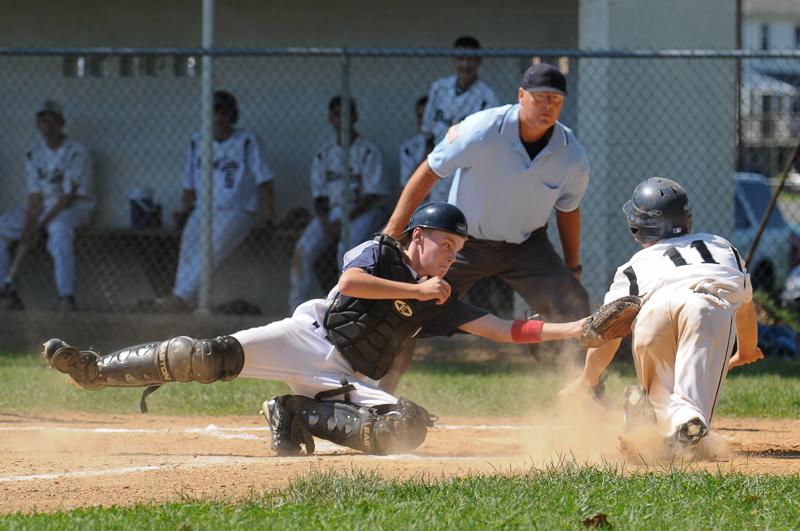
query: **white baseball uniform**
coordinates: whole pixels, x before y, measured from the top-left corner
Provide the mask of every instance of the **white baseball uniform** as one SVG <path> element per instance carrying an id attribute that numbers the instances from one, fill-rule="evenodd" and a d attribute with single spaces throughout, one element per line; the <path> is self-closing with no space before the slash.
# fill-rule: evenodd
<path id="1" fill-rule="evenodd" d="M 400 185 L 404 187 L 408 182 L 411 176 L 424 159 L 426 144 L 426 138 L 424 134 L 418 133 L 403 143 L 400 148 L 399 154 L 400 172 L 399 179 Z"/>
<path id="2" fill-rule="evenodd" d="M 213 263 L 214 270 L 241 244 L 254 224 L 259 206 L 258 186 L 274 178 L 264 157 L 257 136 L 250 130 L 235 130 L 231 137 L 222 142 L 213 141 L 212 208 L 213 213 L 212 228 Z M 196 207 L 191 213 L 182 234 L 179 261 L 173 293 L 187 301 L 193 301 L 198 293 L 201 265 L 200 242 L 200 212 Z M 199 132 L 192 135 L 182 187 L 187 190 L 196 192 L 198 205 L 202 196 L 201 181 L 202 138 Z"/>
<path id="3" fill-rule="evenodd" d="M 339 292 L 338 283 L 325 298 L 308 301 L 298 306 L 292 317 L 263 326 L 231 334 L 242 344 L 245 355 L 244 367 L 239 377 L 285 381 L 295 394 L 314 397 L 317 393 L 341 387 L 340 377 L 344 376 L 356 389 L 349 395 L 354 404 L 368 406 L 397 403 L 397 398 L 374 385 L 374 381 L 355 371 L 350 364 L 327 338 L 327 333 L 322 325 L 325 314 Z M 464 324 L 482 317 L 489 312 L 458 300 L 454 305 L 437 314 L 431 313 L 428 320 L 417 333 L 417 337 L 451 336 Z M 344 268 L 357 267 L 372 275 L 376 274 L 378 255 L 378 243 L 374 239 L 363 243 L 346 253 L 344 257 Z M 415 279 L 416 274 L 409 268 Z"/>
<path id="4" fill-rule="evenodd" d="M 752 285 L 738 252 L 726 239 L 710 234 L 700 233 L 662 240 L 636 253 L 629 262 L 619 267 L 605 299 L 606 303 L 626 295 L 640 295 L 643 299 L 642 308 L 633 325 L 633 352 L 639 383 L 645 388 L 658 416 L 668 426 L 664 435 L 671 436 L 679 426 L 697 416 L 709 427 L 718 402 L 721 390 L 736 343 L 736 314 L 739 307 L 752 299 Z"/>
<path id="5" fill-rule="evenodd" d="M 453 75 L 439 79 L 433 82 L 430 89 L 421 128 L 423 134 L 431 136 L 436 144 L 440 142 L 446 135 L 450 127 L 463 121 L 466 117 L 479 111 L 499 106 L 501 102 L 494 89 L 487 83 L 479 78 L 465 91 L 460 91 L 457 86 L 457 76 Z M 447 201 L 453 179 L 453 175 L 440 179 L 434 186 L 428 197 L 428 201 Z"/>
<path id="6" fill-rule="evenodd" d="M 46 228 L 48 235 L 47 248 L 53 259 L 56 284 L 60 296 L 74 295 L 75 261 L 73 247 L 74 233 L 76 228 L 89 222 L 94 207 L 91 157 L 85 146 L 68 137 L 57 150 L 49 149 L 44 139 L 26 151 L 27 194 L 42 194 L 44 207 L 39 219 L 44 218 L 64 194 L 75 194 L 73 202 L 50 222 Z M 8 246 L 10 242 L 21 238 L 25 220 L 25 209 L 19 209 L 0 216 L 0 278 L 6 278 L 10 264 Z"/>
<path id="7" fill-rule="evenodd" d="M 319 217 L 315 216 L 296 243 L 290 275 L 291 283 L 289 299 L 289 307 L 292 312 L 302 303 L 310 298 L 311 278 L 314 263 L 324 251 L 340 239 L 326 234 L 323 230 Z M 350 145 L 349 161 L 350 169 L 350 200 L 353 205 L 365 194 L 381 196 L 388 195 L 390 191 L 383 177 L 383 161 L 381 152 L 375 144 L 359 135 Z M 311 171 L 311 186 L 313 199 L 324 197 L 329 199 L 330 210 L 328 216 L 329 221 L 334 221 L 343 217 L 342 200 L 342 171 L 343 149 L 334 139 L 318 150 L 313 157 Z M 373 232 L 380 229 L 384 214 L 376 200 L 365 212 L 350 221 L 349 242 L 338 242 L 337 263 L 341 266 L 345 251 L 370 238 Z"/>

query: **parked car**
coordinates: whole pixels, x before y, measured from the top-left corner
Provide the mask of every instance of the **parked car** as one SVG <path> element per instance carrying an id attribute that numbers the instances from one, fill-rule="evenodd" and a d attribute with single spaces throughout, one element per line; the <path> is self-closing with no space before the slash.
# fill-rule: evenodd
<path id="1" fill-rule="evenodd" d="M 790 271 L 787 277 L 781 297 L 782 300 L 791 306 L 796 310 L 800 310 L 800 226 L 789 223 L 793 233 L 790 239 L 791 244 L 790 255 Z"/>
<path id="2" fill-rule="evenodd" d="M 769 218 L 754 255 L 747 265 L 754 288 L 777 294 L 781 287 L 775 283 L 787 278 L 792 247 L 792 240 L 800 242 L 776 205 Z M 744 258 L 754 238 L 773 193 L 768 180 L 762 175 L 754 173 L 736 173 L 734 181 L 735 189 L 734 217 L 735 221 L 733 242 Z"/>

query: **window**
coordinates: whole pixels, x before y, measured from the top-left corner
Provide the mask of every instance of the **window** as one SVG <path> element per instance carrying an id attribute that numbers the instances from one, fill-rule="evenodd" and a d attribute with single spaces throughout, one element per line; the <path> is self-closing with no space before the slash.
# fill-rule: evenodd
<path id="1" fill-rule="evenodd" d="M 761 24 L 761 50 L 768 50 L 770 47 L 770 28 L 768 24 Z"/>
<path id="2" fill-rule="evenodd" d="M 800 25 L 795 25 L 794 32 L 794 44 L 795 48 L 800 48 Z"/>
<path id="3" fill-rule="evenodd" d="M 66 77 L 77 77 L 81 78 L 86 76 L 87 72 L 87 61 L 85 57 L 68 56 L 63 59 L 63 75 Z"/>

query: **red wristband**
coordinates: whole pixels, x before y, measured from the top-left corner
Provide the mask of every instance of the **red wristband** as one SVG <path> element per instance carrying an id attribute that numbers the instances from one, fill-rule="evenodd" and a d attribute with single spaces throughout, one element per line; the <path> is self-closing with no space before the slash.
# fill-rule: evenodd
<path id="1" fill-rule="evenodd" d="M 538 343 L 542 342 L 541 332 L 544 322 L 535 320 L 526 320 L 518 319 L 513 322 L 511 330 L 512 339 L 514 343 Z"/>

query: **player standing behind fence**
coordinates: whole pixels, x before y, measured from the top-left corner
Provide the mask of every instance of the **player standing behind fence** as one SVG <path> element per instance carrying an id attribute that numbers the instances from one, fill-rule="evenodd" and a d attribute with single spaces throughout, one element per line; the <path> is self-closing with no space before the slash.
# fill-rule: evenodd
<path id="1" fill-rule="evenodd" d="M 400 184 L 398 193 L 401 194 L 410 177 L 419 165 L 427 156 L 431 151 L 433 146 L 428 142 L 426 137 L 421 131 L 422 121 L 428 98 L 426 95 L 417 100 L 414 107 L 416 122 L 418 133 L 404 142 L 401 146 L 399 152 L 399 182 Z M 438 200 L 442 201 L 446 201 L 446 197 Z"/>
<path id="2" fill-rule="evenodd" d="M 624 397 L 625 429 L 629 430 L 638 424 L 659 424 L 667 449 L 674 451 L 697 446 L 707 436 L 728 369 L 763 358 L 757 346 L 757 322 L 752 300 L 752 283 L 737 250 L 724 238 L 706 233 L 691 234 L 692 212 L 688 197 L 683 187 L 669 179 L 654 177 L 639 184 L 623 208 L 632 235 L 644 248 L 618 269 L 605 299 L 605 303 L 630 295 L 643 297 L 643 305 L 633 325 L 633 354 L 640 386 L 627 387 Z M 567 398 L 597 384 L 600 374 L 611 361 L 620 343 L 620 338 L 588 351 L 583 374 L 559 393 Z"/>
<path id="3" fill-rule="evenodd" d="M 428 141 L 428 153 L 433 149 L 434 145 L 441 141 L 450 127 L 461 122 L 468 116 L 479 111 L 499 106 L 501 102 L 494 89 L 487 83 L 478 77 L 477 70 L 482 61 L 482 57 L 453 55 L 451 62 L 457 74 L 441 78 L 433 82 L 430 88 L 421 129 Z M 452 181 L 452 176 L 446 176 L 435 184 L 428 197 L 429 201 L 447 201 Z M 454 42 L 453 47 L 456 52 L 460 50 L 480 50 L 479 41 L 472 36 L 461 36 Z"/>
<path id="4" fill-rule="evenodd" d="M 451 201 L 465 212 L 470 226 L 470 236 L 446 279 L 463 295 L 480 279 L 490 276 L 501 277 L 530 305 L 551 321 L 575 320 L 589 313 L 589 297 L 580 280 L 580 205 L 589 183 L 589 163 L 572 130 L 557 122 L 567 91 L 565 76 L 552 65 L 541 63 L 526 70 L 518 91 L 518 103 L 481 111 L 454 125 L 410 179 L 384 232 L 393 236 L 402 231 L 411 213 L 439 180 L 460 170 L 460 176 L 451 193 Z M 380 385 L 392 391 L 410 363 L 414 353 L 406 351 L 396 359 L 396 365 Z M 554 209 L 564 259 L 556 252 L 547 235 L 548 218 Z M 576 341 L 563 344 L 568 351 L 566 358 L 581 362 L 584 350 Z"/>
<path id="5" fill-rule="evenodd" d="M 213 136 L 212 242 L 213 268 L 217 268 L 244 240 L 259 218 L 265 225 L 271 225 L 273 212 L 272 174 L 265 159 L 258 139 L 252 131 L 233 128 L 239 116 L 236 98 L 228 92 L 218 90 L 214 95 Z M 189 311 L 195 304 L 199 288 L 201 268 L 200 209 L 195 208 L 201 199 L 201 180 L 202 138 L 199 132 L 191 137 L 183 184 L 182 209 L 174 214 L 179 226 L 184 222 L 180 246 L 179 262 L 172 296 L 160 306 L 163 312 Z"/>
<path id="6" fill-rule="evenodd" d="M 338 242 L 337 255 L 337 267 L 342 268 L 342 259 L 346 251 L 367 239 L 378 229 L 385 215 L 379 200 L 391 192 L 383 178 L 383 159 L 380 150 L 374 143 L 360 135 L 351 127 L 350 149 L 349 154 L 350 210 L 347 214 L 350 221 L 349 242 L 340 241 L 341 218 L 344 214 L 342 200 L 343 164 L 343 151 L 341 145 L 341 96 L 335 96 L 328 104 L 328 118 L 337 138 L 322 146 L 313 156 L 311 171 L 311 186 L 316 216 L 305 229 L 295 246 L 290 275 L 289 312 L 293 312 L 301 304 L 310 298 L 310 293 L 314 264 L 326 250 Z M 355 100 L 351 99 L 350 112 L 352 126 L 359 120 Z"/>
<path id="7" fill-rule="evenodd" d="M 75 261 L 73 248 L 74 232 L 76 228 L 89 222 L 94 207 L 91 156 L 83 145 L 63 133 L 65 121 L 61 104 L 52 100 L 46 100 L 38 109 L 36 115 L 36 125 L 44 139 L 26 151 L 25 167 L 28 195 L 26 209 L 9 212 L 0 216 L 0 280 L 5 279 L 10 267 L 10 260 L 8 247 L 11 241 L 18 240 L 30 250 L 35 248 L 43 231 L 48 233 L 47 249 L 53 259 L 56 285 L 58 290 L 60 311 L 76 311 L 74 293 Z M 21 310 L 25 308 L 13 284 L 3 286 L 3 295 L 7 298 L 6 309 Z"/>

